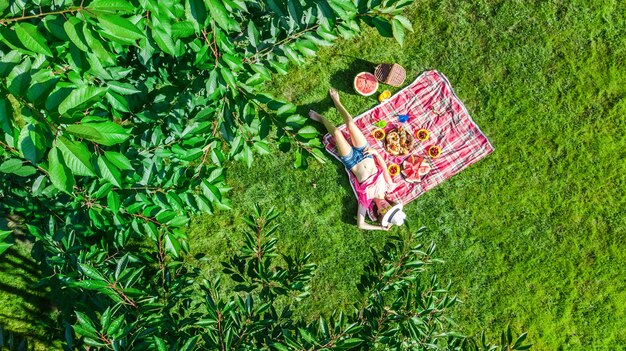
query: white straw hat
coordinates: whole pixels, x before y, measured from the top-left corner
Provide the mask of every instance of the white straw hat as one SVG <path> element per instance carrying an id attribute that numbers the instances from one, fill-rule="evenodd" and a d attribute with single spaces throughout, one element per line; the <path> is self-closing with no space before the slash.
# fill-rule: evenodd
<path id="1" fill-rule="evenodd" d="M 407 215 L 403 211 L 403 205 L 404 204 L 400 203 L 395 205 L 389 209 L 387 211 L 384 215 L 381 221 L 381 225 L 386 227 L 390 224 L 394 224 L 399 226 L 403 224 Z"/>

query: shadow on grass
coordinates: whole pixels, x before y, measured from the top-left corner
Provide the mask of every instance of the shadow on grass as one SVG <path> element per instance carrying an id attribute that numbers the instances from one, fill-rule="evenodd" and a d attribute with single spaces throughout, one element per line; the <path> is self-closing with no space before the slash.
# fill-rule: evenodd
<path id="1" fill-rule="evenodd" d="M 363 59 L 348 55 L 338 55 L 352 59 L 350 65 L 346 68 L 337 71 L 330 77 L 330 85 L 342 93 L 356 96 L 358 95 L 354 89 L 353 84 L 354 79 L 357 73 L 365 71 L 373 73 L 377 64 Z M 331 100 L 327 95 L 324 98 L 316 102 L 300 105 L 297 110 L 298 113 L 304 116 L 308 115 L 309 110 L 314 110 L 321 114 L 323 114 L 334 106 Z"/>
<path id="2" fill-rule="evenodd" d="M 0 305 L 12 305 L 14 309 L 11 314 L 4 310 L 0 315 L 1 325 L 7 327 L 9 322 L 13 322 L 18 325 L 22 324 L 28 328 L 26 330 L 14 331 L 15 336 L 26 336 L 27 340 L 47 344 L 51 341 L 49 336 L 55 333 L 52 329 L 55 322 L 50 318 L 53 307 L 51 302 L 46 296 L 46 291 L 37 286 L 37 282 L 42 278 L 42 274 L 36 262 L 22 253 L 16 247 L 12 247 L 0 256 L 0 269 L 6 277 L 0 280 Z M 42 326 L 36 328 L 38 332 L 31 332 L 35 326 Z"/>
<path id="3" fill-rule="evenodd" d="M 357 74 L 364 71 L 373 73 L 377 64 L 363 59 L 347 55 L 340 55 L 340 56 L 352 58 L 353 60 L 347 68 L 338 71 L 330 78 L 331 85 L 341 92 L 353 95 L 358 95 L 354 89 L 353 84 L 354 79 Z"/>

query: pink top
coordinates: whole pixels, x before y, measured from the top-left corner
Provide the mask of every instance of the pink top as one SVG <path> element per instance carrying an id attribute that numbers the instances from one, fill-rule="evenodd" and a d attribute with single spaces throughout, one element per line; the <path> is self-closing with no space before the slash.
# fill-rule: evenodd
<path id="1" fill-rule="evenodd" d="M 373 201 L 376 195 L 380 193 L 385 193 L 387 189 L 386 179 L 384 178 L 383 171 L 377 166 L 378 172 L 368 178 L 364 182 L 360 183 L 357 181 L 353 182 L 355 192 L 357 193 L 358 202 L 368 209 Z"/>

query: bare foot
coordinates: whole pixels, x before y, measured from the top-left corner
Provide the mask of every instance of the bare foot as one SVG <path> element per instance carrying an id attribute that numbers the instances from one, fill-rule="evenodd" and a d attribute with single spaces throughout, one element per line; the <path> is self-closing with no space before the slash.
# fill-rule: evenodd
<path id="1" fill-rule="evenodd" d="M 334 88 L 330 88 L 329 93 L 329 94 L 331 98 L 334 102 L 339 102 L 340 100 L 339 94 L 337 90 Z"/>
<path id="2" fill-rule="evenodd" d="M 311 110 L 309 112 L 309 117 L 315 121 L 322 123 L 323 123 L 323 116 L 316 112 L 317 111 Z"/>

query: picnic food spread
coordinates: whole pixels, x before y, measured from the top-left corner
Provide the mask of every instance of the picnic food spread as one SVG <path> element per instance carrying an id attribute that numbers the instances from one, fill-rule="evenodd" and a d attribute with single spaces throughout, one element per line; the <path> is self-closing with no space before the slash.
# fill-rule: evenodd
<path id="1" fill-rule="evenodd" d="M 375 129 L 372 133 L 372 135 L 376 140 L 380 140 L 379 141 L 384 139 L 386 134 L 384 130 L 380 128 L 377 128 L 379 129 Z"/>
<path id="2" fill-rule="evenodd" d="M 396 164 L 390 164 L 388 167 L 388 171 L 391 177 L 395 177 L 400 171 L 400 167 Z"/>
<path id="3" fill-rule="evenodd" d="M 425 71 L 409 85 L 393 95 L 388 100 L 357 116 L 353 119 L 358 128 L 363 131 L 373 148 L 380 150 L 380 156 L 389 164 L 394 163 L 400 166 L 401 172 L 393 179 L 396 186 L 392 192 L 387 194 L 388 199 L 394 202 L 402 202 L 404 206 L 493 152 L 493 148 L 485 136 L 472 119 L 445 76 L 437 71 Z M 384 139 L 377 141 L 371 133 L 376 129 L 381 128 L 388 134 L 399 126 L 405 127 L 414 140 L 414 148 L 406 156 L 394 156 L 386 150 L 386 134 Z M 327 151 L 336 158 L 340 158 L 333 135 L 327 133 L 324 137 L 324 144 Z M 355 175 L 346 169 L 352 189 L 356 191 L 360 185 Z M 368 209 L 370 219 L 375 220 L 379 216 L 372 203 Z M 405 123 L 401 122 L 399 116 L 404 114 L 411 117 Z M 446 113 L 439 116 L 427 111 L 438 111 L 445 109 Z M 425 133 L 417 133 L 422 129 L 428 132 L 428 138 L 421 141 L 417 138 L 425 137 Z M 347 134 L 347 125 L 337 127 L 342 133 Z M 415 170 L 419 157 L 425 158 Z M 412 182 L 420 176 L 420 182 Z"/>
<path id="4" fill-rule="evenodd" d="M 414 140 L 412 135 L 406 131 L 406 130 L 402 125 L 392 130 L 387 133 L 385 145 L 385 149 L 390 155 L 395 156 L 404 156 L 410 154 L 414 147 Z"/>
<path id="5" fill-rule="evenodd" d="M 418 183 L 421 181 L 421 177 L 429 173 L 431 168 L 429 163 L 422 157 L 411 155 L 404 160 L 402 164 L 402 169 L 401 173 L 406 182 L 411 183 Z"/>
<path id="6" fill-rule="evenodd" d="M 415 134 L 416 138 L 421 141 L 424 141 L 428 139 L 429 137 L 429 131 L 425 129 L 420 129 L 415 132 Z"/>
<path id="7" fill-rule="evenodd" d="M 432 158 L 436 158 L 440 155 L 441 151 L 439 147 L 434 145 L 433 145 L 429 147 L 428 151 L 427 151 L 429 156 Z"/>
<path id="8" fill-rule="evenodd" d="M 373 94 L 377 91 L 378 87 L 378 82 L 376 78 L 372 73 L 366 72 L 362 72 L 357 74 L 354 80 L 354 87 L 356 91 L 360 94 L 364 96 L 369 96 Z"/>

